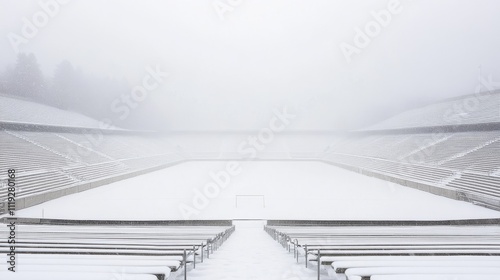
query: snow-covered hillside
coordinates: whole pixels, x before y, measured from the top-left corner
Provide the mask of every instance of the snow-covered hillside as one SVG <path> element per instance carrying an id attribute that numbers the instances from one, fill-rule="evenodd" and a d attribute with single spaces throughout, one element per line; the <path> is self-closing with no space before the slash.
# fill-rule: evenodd
<path id="1" fill-rule="evenodd" d="M 63 110 L 43 104 L 33 102 L 10 97 L 0 94 L 0 122 L 9 122 L 35 124 L 61 126 L 95 128 L 100 128 L 99 121 L 78 113 Z"/>

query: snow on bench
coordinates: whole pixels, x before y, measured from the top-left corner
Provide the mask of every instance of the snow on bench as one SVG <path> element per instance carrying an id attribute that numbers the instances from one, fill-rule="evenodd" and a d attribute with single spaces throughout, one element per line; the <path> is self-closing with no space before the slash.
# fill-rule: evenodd
<path id="1" fill-rule="evenodd" d="M 154 257 L 149 258 L 139 257 L 129 258 L 127 255 L 125 259 L 122 255 L 91 256 L 85 255 L 50 255 L 44 254 L 42 255 L 23 255 L 20 260 L 22 266 L 27 265 L 71 265 L 94 266 L 149 266 L 168 267 L 171 271 L 175 271 L 179 269 L 181 265 L 182 258 L 170 259 Z"/>
<path id="2" fill-rule="evenodd" d="M 185 252 L 182 250 L 176 250 L 152 249 L 146 250 L 126 248 L 122 249 L 109 247 L 110 248 L 91 248 L 93 247 L 72 248 L 58 247 L 57 245 L 54 247 L 46 247 L 34 245 L 31 247 L 22 246 L 17 245 L 16 248 L 16 253 L 21 254 L 51 253 L 64 254 L 79 254 L 107 255 L 105 254 L 112 255 L 116 254 L 131 255 L 154 256 L 156 255 L 161 256 L 182 256 Z M 0 250 L 0 253 L 9 253 L 4 250 Z"/>
<path id="3" fill-rule="evenodd" d="M 404 250 L 366 250 L 362 251 L 350 250 L 332 250 L 320 251 L 320 254 L 322 263 L 325 263 L 330 260 L 328 257 L 333 256 L 402 256 L 444 256 L 459 255 L 482 256 L 500 256 L 500 249 L 476 248 L 474 249 L 439 249 L 417 250 L 410 250 L 412 249 Z M 317 254 L 309 253 L 307 260 L 311 261 L 315 261 L 317 258 Z"/>
<path id="4" fill-rule="evenodd" d="M 500 279 L 500 274 L 483 274 L 478 273 L 478 274 L 467 275 L 447 274 L 439 274 L 433 275 L 423 274 L 403 275 L 399 274 L 395 275 L 375 275 L 369 278 L 372 280 L 487 280 Z"/>
<path id="5" fill-rule="evenodd" d="M 155 275 L 139 274 L 108 273 L 97 273 L 79 272 L 77 273 L 73 272 L 35 271 L 37 272 L 30 271 L 20 272 L 0 271 L 0 279 L 17 280 L 31 280 L 40 279 L 63 280 L 110 280 L 110 279 L 117 280 L 156 280 L 158 279 Z"/>
<path id="6" fill-rule="evenodd" d="M 422 275 L 429 274 L 427 275 L 445 274 L 454 275 L 452 274 L 460 275 L 493 274 L 500 274 L 500 267 L 482 267 L 478 268 L 464 267 L 459 267 L 453 266 L 455 267 L 384 267 L 362 268 L 350 268 L 345 271 L 346 278 L 349 280 L 369 280 L 372 275 L 380 275 L 403 274 L 418 274 Z"/>
<path id="7" fill-rule="evenodd" d="M 264 228 L 268 234 L 296 257 L 298 263 L 300 254 L 305 257 L 305 264 L 308 268 L 308 263 L 313 262 L 318 272 L 318 279 L 325 270 L 330 274 L 338 268 L 336 277 L 340 279 L 344 277 L 341 273 L 350 271 L 353 277 L 360 276 L 354 272 L 364 272 L 359 269 L 393 269 L 400 274 L 413 274 L 420 269 L 424 271 L 444 273 L 452 274 L 452 268 L 477 272 L 494 268 L 500 270 L 500 227 L 497 220 L 491 219 L 479 219 L 475 220 L 429 221 L 273 221 Z M 436 271 L 447 267 L 450 270 Z M 489 274 L 497 274 L 494 270 Z"/>
<path id="8" fill-rule="evenodd" d="M 234 230 L 234 226 L 210 226 L 198 225 L 178 226 L 170 225 L 169 221 L 147 224 L 141 221 L 96 221 L 44 220 L 39 222 L 27 220 L 17 220 L 15 253 L 17 257 L 16 270 L 23 272 L 83 272 L 109 274 L 151 274 L 160 280 L 170 276 L 175 277 L 182 267 L 185 276 L 189 266 L 195 269 L 197 260 L 196 255 L 200 253 L 202 262 L 206 251 L 206 257 L 225 241 Z M 6 240 L 0 240 L 0 254 L 8 254 L 11 249 Z M 7 227 L 1 227 L 0 234 L 7 233 Z"/>
<path id="9" fill-rule="evenodd" d="M 8 271 L 13 274 L 27 272 L 55 272 L 86 273 L 95 273 L 118 274 L 145 274 L 154 275 L 157 280 L 163 280 L 168 278 L 171 272 L 170 268 L 163 266 L 142 266 L 134 265 L 124 266 L 120 265 L 116 266 L 106 263 L 102 265 L 92 265 L 70 264 L 55 264 L 49 265 L 45 264 L 43 265 L 31 264 L 17 265 L 15 273 Z M 7 271 L 7 265 L 1 265 L 0 267 L 3 271 Z"/>
<path id="10" fill-rule="evenodd" d="M 467 260 L 452 260 L 444 258 L 440 260 L 428 260 L 424 259 L 411 261 L 405 260 L 389 260 L 385 261 L 377 260 L 348 261 L 334 261 L 331 265 L 336 273 L 344 273 L 347 269 L 352 268 L 356 268 L 381 267 L 452 267 L 456 266 L 461 267 L 500 267 L 500 260 L 493 261 L 483 260 L 475 260 L 471 259 Z"/>
<path id="11" fill-rule="evenodd" d="M 444 256 L 446 255 L 432 256 L 409 256 L 411 255 L 403 256 L 383 256 L 340 256 L 322 257 L 322 264 L 326 264 L 330 263 L 330 268 L 334 266 L 339 262 L 359 262 L 363 263 L 378 262 L 406 262 L 410 263 L 415 262 L 441 262 L 445 261 L 462 262 L 469 262 L 473 263 L 480 262 L 491 262 L 500 263 L 500 256 L 478 256 L 458 255 Z"/>

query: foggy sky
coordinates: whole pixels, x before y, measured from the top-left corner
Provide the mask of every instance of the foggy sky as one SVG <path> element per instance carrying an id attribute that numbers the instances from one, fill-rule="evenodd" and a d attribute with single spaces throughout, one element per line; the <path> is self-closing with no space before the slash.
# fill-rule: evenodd
<path id="1" fill-rule="evenodd" d="M 290 125 L 289 129 L 352 129 L 371 124 L 406 109 L 427 104 L 444 98 L 473 93 L 478 83 L 478 66 L 482 65 L 482 74 L 500 82 L 500 18 L 498 14 L 500 3 L 496 0 L 460 0 L 418 1 L 400 0 L 401 12 L 393 15 L 390 21 L 349 63 L 340 48 L 341 43 L 354 44 L 355 28 L 363 29 L 375 17 L 370 13 L 387 9 L 389 0 L 358 1 L 308 0 L 243 0 L 224 13 L 223 21 L 214 7 L 214 2 L 228 4 L 239 2 L 235 0 L 136 0 L 73 0 L 61 6 L 57 14 L 26 43 L 21 45 L 20 51 L 35 53 L 46 75 L 52 75 L 56 64 L 65 58 L 88 73 L 110 77 L 125 77 L 131 86 L 139 85 L 146 74 L 145 68 L 158 66 L 170 76 L 134 110 L 131 116 L 167 129 L 258 129 L 267 125 L 275 109 L 286 108 L 297 116 Z M 22 34 L 23 17 L 30 19 L 42 8 L 37 3 L 50 1 L 0 0 L 0 70 L 15 62 L 16 55 L 8 39 L 10 33 Z"/>

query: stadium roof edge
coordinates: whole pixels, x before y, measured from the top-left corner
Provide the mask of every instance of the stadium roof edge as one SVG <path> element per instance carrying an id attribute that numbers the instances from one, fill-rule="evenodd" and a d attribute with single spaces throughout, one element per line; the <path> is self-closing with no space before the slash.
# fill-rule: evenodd
<path id="1" fill-rule="evenodd" d="M 494 94 L 500 94 L 500 89 L 494 89 L 496 90 L 487 91 L 483 91 L 475 93 L 467 94 L 454 97 L 452 97 L 444 99 L 431 103 L 432 104 L 436 104 L 448 102 L 458 100 L 463 99 L 477 95 Z M 421 106 L 420 108 L 426 106 Z M 418 108 L 414 108 L 417 109 L 419 109 Z"/>
<path id="2" fill-rule="evenodd" d="M 351 134 L 359 135 L 368 134 L 401 134 L 424 133 L 444 133 L 461 132 L 484 131 L 491 131 L 500 130 L 500 122 L 492 122 L 488 123 L 480 123 L 470 124 L 450 125 L 434 126 L 420 127 L 399 128 L 389 129 L 377 129 L 369 130 L 371 129 L 357 130 L 351 131 Z"/>
<path id="3" fill-rule="evenodd" d="M 26 131 L 32 131 L 55 132 L 98 132 L 110 134 L 116 133 L 114 134 L 143 133 L 158 133 L 155 131 L 150 131 L 132 130 L 117 128 L 106 128 L 84 127 L 73 126 L 53 125 L 48 124 L 28 123 L 18 122 L 4 121 L 0 121 L 0 129 L 4 129 Z"/>
<path id="4" fill-rule="evenodd" d="M 257 129 L 253 130 L 177 130 L 163 131 L 160 133 L 167 134 L 255 134 L 260 132 L 262 130 Z M 278 134 L 285 134 L 283 135 L 292 134 L 325 134 L 340 135 L 349 133 L 349 131 L 327 130 L 284 130 L 275 133 Z"/>
<path id="5" fill-rule="evenodd" d="M 445 99 L 404 111 L 400 113 L 371 125 L 363 128 L 352 130 L 351 133 L 358 134 L 376 134 L 380 133 L 391 134 L 418 133 L 441 132 L 455 132 L 478 131 L 485 131 L 500 130 L 500 119 L 496 118 L 491 118 L 488 120 L 477 120 L 477 122 L 470 122 L 450 124 L 443 122 L 403 126 L 397 124 L 393 125 L 395 120 L 399 120 L 399 122 L 407 122 L 408 114 L 416 114 L 413 112 L 419 112 L 420 114 L 429 113 L 425 111 L 434 106 L 447 103 L 457 102 L 462 100 L 462 108 L 467 102 L 472 103 L 477 103 L 483 98 L 494 97 L 494 101 L 500 99 L 500 89 L 494 89 L 496 90 L 478 92 Z M 452 108 L 450 104 L 450 111 L 442 111 L 442 118 L 451 118 L 451 116 L 458 118 L 462 116 L 460 109 Z M 435 106 L 430 113 L 433 114 L 435 110 Z"/>

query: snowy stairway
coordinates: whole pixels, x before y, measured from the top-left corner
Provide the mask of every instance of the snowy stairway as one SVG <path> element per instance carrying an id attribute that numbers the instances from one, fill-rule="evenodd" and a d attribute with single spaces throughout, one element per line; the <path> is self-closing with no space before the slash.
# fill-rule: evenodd
<path id="1" fill-rule="evenodd" d="M 79 161 L 66 155 L 54 150 L 35 141 L 24 136 L 19 134 L 12 131 L 4 130 L 5 132 L 6 133 L 13 136 L 28 142 L 36 146 L 54 154 L 61 157 L 66 159 L 69 162 L 80 163 Z"/>
<path id="2" fill-rule="evenodd" d="M 73 144 L 82 148 L 105 158 L 112 161 L 116 161 L 116 159 L 102 152 L 96 150 L 91 147 L 88 147 L 72 140 L 60 134 L 56 134 L 59 138 L 63 139 Z M 97 144 L 93 144 L 94 146 Z"/>
<path id="3" fill-rule="evenodd" d="M 428 148 L 447 140 L 453 136 L 453 134 L 451 134 L 444 137 L 431 142 L 425 145 L 422 145 L 416 149 L 408 153 L 403 155 L 398 158 L 398 161 L 401 161 L 408 158 L 413 155 L 421 152 Z"/>
<path id="4" fill-rule="evenodd" d="M 442 186 L 446 186 L 451 182 L 456 179 L 458 179 L 462 176 L 462 172 L 454 172 L 452 175 L 443 179 L 439 182 L 439 186 L 444 187 Z"/>
<path id="5" fill-rule="evenodd" d="M 449 158 L 438 162 L 437 165 L 442 165 L 448 162 L 465 156 L 478 150 L 490 145 L 495 142 L 500 141 L 500 137 L 497 137 L 497 138 L 490 140 L 484 143 L 466 151 L 456 154 Z"/>
<path id="6" fill-rule="evenodd" d="M 266 280 L 298 280 L 317 279 L 317 275 L 315 270 L 306 268 L 302 265 L 296 263 L 293 257 L 293 253 L 289 253 L 271 238 L 267 234 L 263 229 L 264 221 L 234 221 L 233 224 L 236 225 L 236 230 L 223 246 L 201 264 L 197 264 L 196 269 L 188 272 L 188 280 L 221 280 L 225 279 Z M 322 279 L 331 279 L 326 275 L 322 275 Z M 177 279 L 182 279 L 180 275 Z"/>

